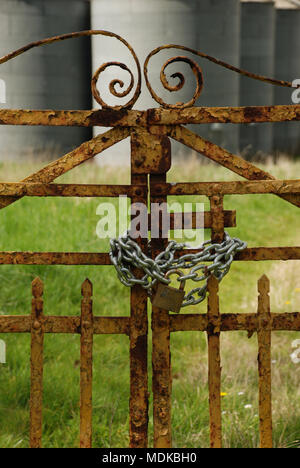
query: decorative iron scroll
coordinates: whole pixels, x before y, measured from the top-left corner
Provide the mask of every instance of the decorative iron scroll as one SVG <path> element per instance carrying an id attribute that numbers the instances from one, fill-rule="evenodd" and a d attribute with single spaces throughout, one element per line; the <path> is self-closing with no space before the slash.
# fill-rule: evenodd
<path id="1" fill-rule="evenodd" d="M 163 87 L 171 92 L 180 90 L 184 85 L 184 76 L 180 73 L 175 73 L 171 75 L 171 78 L 179 78 L 179 83 L 175 86 L 170 86 L 165 75 L 165 70 L 168 65 L 175 62 L 184 62 L 189 64 L 196 78 L 196 90 L 192 99 L 188 102 L 183 104 L 179 103 L 172 105 L 165 102 L 156 94 L 151 86 L 148 76 L 148 64 L 151 58 L 162 50 L 173 49 L 183 50 L 215 63 L 215 64 L 223 67 L 247 77 L 274 85 L 286 87 L 293 87 L 292 83 L 287 81 L 279 80 L 256 74 L 238 68 L 216 58 L 191 48 L 174 44 L 159 46 L 148 54 L 144 64 L 144 73 L 146 84 L 151 95 L 155 101 L 165 108 L 183 108 L 192 107 L 200 95 L 203 85 L 203 78 L 201 69 L 197 63 L 187 57 L 180 56 L 174 57 L 165 62 L 161 70 L 160 77 Z"/>
<path id="2" fill-rule="evenodd" d="M 172 63 L 181 62 L 187 63 L 190 67 L 196 79 L 196 88 L 192 99 L 186 103 L 168 104 L 155 93 L 150 83 L 148 75 L 148 65 L 151 58 L 162 50 L 171 49 L 176 49 L 191 53 L 197 56 L 208 60 L 218 65 L 245 76 L 274 85 L 293 88 L 292 82 L 273 79 L 262 75 L 257 75 L 229 64 L 216 58 L 191 48 L 179 45 L 171 44 L 158 47 L 149 53 L 144 64 L 144 75 L 147 87 L 153 99 L 164 108 L 175 108 L 179 109 L 193 106 L 200 95 L 203 87 L 203 75 L 200 66 L 193 60 L 186 56 L 175 56 L 166 61 L 161 68 L 160 77 L 161 82 L 164 88 L 171 92 L 178 91 L 182 89 L 185 83 L 185 78 L 182 72 L 173 73 L 170 77 L 174 79 L 179 79 L 178 83 L 172 86 L 167 79 L 165 72 L 166 68 Z M 97 83 L 100 75 L 107 67 L 116 66 L 128 72 L 130 76 L 130 82 L 126 90 L 120 91 L 116 91 L 116 85 L 123 89 L 125 83 L 120 79 L 115 79 L 110 82 L 109 86 L 109 90 L 112 95 L 116 97 L 121 98 L 128 96 L 134 87 L 134 76 L 132 72 L 126 64 L 118 62 L 108 62 L 101 65 L 94 74 L 91 81 L 91 88 L 93 96 L 98 103 L 105 109 L 124 110 L 131 109 L 138 99 L 141 92 L 141 66 L 136 54 L 130 44 L 122 37 L 112 32 L 101 30 L 86 30 L 52 37 L 30 43 L 5 56 L 0 59 L 0 65 L 16 57 L 33 48 L 65 40 L 81 37 L 86 37 L 94 35 L 101 35 L 115 38 L 124 44 L 130 52 L 136 64 L 138 77 L 135 91 L 131 99 L 125 104 L 117 106 L 110 106 L 103 100 L 97 88 Z"/>
<path id="3" fill-rule="evenodd" d="M 124 87 L 124 82 L 119 79 L 115 79 L 110 82 L 109 87 L 110 93 L 116 97 L 125 97 L 131 92 L 134 86 L 134 77 L 127 65 L 119 62 L 109 62 L 101 65 L 92 77 L 91 88 L 93 96 L 97 102 L 101 105 L 103 109 L 113 109 L 117 110 L 126 109 L 131 109 L 137 100 L 141 92 L 141 69 L 139 61 L 133 49 L 125 39 L 114 33 L 102 30 L 86 30 L 52 37 L 41 40 L 40 41 L 32 42 L 9 54 L 0 58 L 0 65 L 18 56 L 31 49 L 60 41 L 82 37 L 88 37 L 94 35 L 100 35 L 115 38 L 124 44 L 130 52 L 136 64 L 138 77 L 137 84 L 133 97 L 124 105 L 116 106 L 110 106 L 102 99 L 96 85 L 100 74 L 108 67 L 115 66 L 127 71 L 130 75 L 131 79 L 130 83 L 127 89 L 121 92 L 116 91 L 115 87 L 118 85 L 122 88 Z"/>

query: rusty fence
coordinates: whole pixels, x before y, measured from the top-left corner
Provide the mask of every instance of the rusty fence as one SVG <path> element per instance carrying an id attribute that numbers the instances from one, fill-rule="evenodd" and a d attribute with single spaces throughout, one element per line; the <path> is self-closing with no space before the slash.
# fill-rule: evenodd
<path id="1" fill-rule="evenodd" d="M 32 48 L 62 40 L 95 34 L 109 36 L 125 44 L 134 59 L 137 69 L 137 84 L 132 98 L 123 106 L 110 107 L 103 101 L 96 87 L 101 72 L 111 65 L 116 65 L 128 71 L 131 77 L 131 83 L 126 91 L 116 91 L 117 80 L 111 81 L 110 90 L 114 96 L 125 97 L 134 89 L 134 76 L 126 65 L 114 62 L 102 65 L 92 77 L 92 94 L 103 109 L 86 111 L 26 110 L 0 109 L 0 125 L 27 125 L 109 127 L 108 131 L 94 138 L 20 182 L 12 183 L 0 183 L 0 207 L 4 208 L 24 196 L 97 197 L 116 197 L 127 194 L 132 203 L 165 202 L 169 195 L 206 195 L 210 202 L 210 209 L 204 213 L 204 228 L 210 228 L 213 242 L 222 242 L 225 227 L 236 227 L 236 212 L 223 210 L 223 198 L 228 194 L 273 194 L 296 206 L 300 207 L 300 180 L 277 180 L 273 176 L 241 158 L 206 140 L 184 127 L 185 124 L 275 122 L 300 121 L 300 105 L 221 108 L 193 107 L 203 87 L 203 75 L 199 65 L 186 56 L 173 57 L 164 64 L 161 71 L 161 80 L 164 87 L 170 91 L 180 90 L 184 84 L 184 77 L 179 73 L 172 76 L 180 80 L 176 86 L 170 86 L 164 71 L 170 63 L 183 61 L 189 64 L 197 82 L 195 94 L 187 104 L 168 105 L 153 91 L 148 78 L 148 64 L 152 56 L 164 49 L 179 49 L 189 52 L 251 78 L 281 86 L 292 87 L 291 83 L 258 76 L 186 47 L 174 45 L 159 47 L 149 54 L 144 65 L 144 76 L 148 90 L 161 107 L 144 111 L 131 110 L 141 91 L 141 70 L 139 62 L 131 46 L 121 37 L 107 31 L 83 31 L 32 43 L 0 59 L 0 64 L 14 58 Z M 92 382 L 93 338 L 94 334 L 126 334 L 129 338 L 130 380 L 129 424 L 131 448 L 147 448 L 148 434 L 148 384 L 147 355 L 148 337 L 147 292 L 138 285 L 131 288 L 130 317 L 93 317 L 92 300 L 92 285 L 88 279 L 82 285 L 81 316 L 47 316 L 43 314 L 43 284 L 37 277 L 32 284 L 32 315 L 16 316 L 0 316 L 0 333 L 31 333 L 31 345 L 30 447 L 40 447 L 42 442 L 43 347 L 44 333 L 62 333 L 81 334 L 80 354 L 81 358 L 80 377 L 81 400 L 80 409 L 80 447 L 92 447 Z M 271 374 L 271 332 L 275 330 L 300 330 L 300 313 L 270 313 L 269 279 L 264 275 L 258 282 L 258 313 L 220 314 L 218 296 L 218 281 L 212 275 L 208 285 L 207 313 L 174 315 L 164 310 L 152 307 L 152 340 L 154 448 L 171 448 L 171 393 L 172 385 L 170 347 L 170 333 L 188 331 L 206 332 L 208 340 L 208 371 L 211 447 L 221 447 L 221 400 L 220 332 L 246 330 L 250 334 L 257 332 L 258 350 L 260 435 L 260 447 L 272 447 Z M 52 181 L 127 137 L 131 140 L 131 185 L 118 185 L 56 184 Z M 229 182 L 167 183 L 167 173 L 171 166 L 170 138 L 177 141 L 236 173 L 248 180 Z M 62 252 L 0 252 L 0 265 L 111 265 L 108 253 Z M 250 247 L 236 255 L 235 261 L 300 260 L 300 247 Z M 166 246 L 167 239 L 160 238 L 151 240 L 151 254 L 153 258 Z M 189 213 L 190 227 L 196 228 L 196 213 Z M 177 219 L 175 214 L 171 214 L 171 229 L 176 228 Z M 137 240 L 144 251 L 148 248 L 143 238 Z"/>

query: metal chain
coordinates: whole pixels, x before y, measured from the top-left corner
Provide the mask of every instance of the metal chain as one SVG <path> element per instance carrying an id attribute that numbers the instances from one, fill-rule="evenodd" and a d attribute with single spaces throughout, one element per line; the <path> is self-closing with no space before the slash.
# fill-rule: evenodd
<path id="1" fill-rule="evenodd" d="M 178 243 L 174 240 L 170 241 L 166 249 L 156 256 L 154 260 L 144 254 L 139 245 L 130 237 L 130 233 L 128 232 L 116 239 L 110 240 L 111 249 L 109 254 L 112 264 L 114 265 L 121 283 L 128 287 L 138 284 L 148 291 L 149 296 L 151 296 L 153 287 L 158 281 L 168 285 L 171 280 L 164 277 L 168 271 L 177 269 L 189 269 L 190 272 L 177 278 L 178 281 L 183 282 L 190 279 L 196 282 L 205 281 L 205 284 L 201 287 L 195 288 L 185 295 L 182 307 L 190 305 L 195 305 L 201 302 L 205 299 L 207 291 L 207 282 L 208 278 L 212 273 L 220 282 L 226 274 L 227 274 L 236 253 L 241 251 L 247 247 L 247 243 L 237 238 L 231 238 L 227 232 L 225 232 L 223 243 L 213 243 L 209 241 L 204 242 L 200 247 L 202 250 L 198 253 L 187 253 L 178 258 L 175 257 L 176 251 L 191 247 L 184 243 Z M 135 277 L 131 270 L 132 267 L 141 269 L 146 274 L 140 279 Z M 201 262 L 213 262 L 208 266 Z"/>

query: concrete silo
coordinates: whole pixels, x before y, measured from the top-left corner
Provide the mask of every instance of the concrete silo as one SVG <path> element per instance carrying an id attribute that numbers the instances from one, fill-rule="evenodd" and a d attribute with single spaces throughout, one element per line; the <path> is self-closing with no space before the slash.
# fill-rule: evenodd
<path id="1" fill-rule="evenodd" d="M 290 2 L 281 0 L 277 2 L 276 21 L 276 41 L 275 64 L 275 77 L 281 79 L 291 81 L 296 79 L 300 79 L 300 2 L 292 1 Z M 298 122 L 274 123 L 274 151 L 300 156 L 300 127 Z M 292 104 L 292 90 L 288 88 L 283 88 L 275 87 L 275 104 Z"/>
<path id="2" fill-rule="evenodd" d="M 239 66 L 240 46 L 240 0 L 199 0 L 197 10 L 197 49 L 235 66 Z M 233 72 L 218 66 L 203 59 L 198 59 L 202 68 L 204 77 L 204 87 L 201 95 L 197 103 L 198 106 L 237 106 L 239 103 L 239 75 Z M 238 151 L 239 145 L 239 131 L 238 126 L 231 124 L 222 125 L 220 124 L 214 124 L 210 125 L 202 125 L 198 127 L 197 132 L 204 137 L 209 139 L 223 146 L 227 149 L 234 152 Z"/>
<path id="3" fill-rule="evenodd" d="M 198 7 L 202 0 L 145 0 L 91 0 L 91 23 L 93 29 L 102 29 L 112 31 L 124 37 L 131 45 L 135 51 L 142 67 L 146 57 L 151 50 L 161 45 L 171 43 L 183 45 L 197 49 Z M 179 63 L 171 64 L 166 70 L 166 75 L 170 76 L 174 72 L 182 71 L 186 79 L 185 87 L 179 92 L 170 93 L 162 87 L 159 76 L 161 68 L 166 59 L 179 55 L 185 55 L 184 51 L 173 50 L 163 51 L 151 59 L 149 65 L 149 79 L 156 93 L 168 103 L 185 102 L 189 101 L 194 93 L 195 87 L 194 76 L 187 65 Z M 109 61 L 121 61 L 128 65 L 132 71 L 136 73 L 136 68 L 127 49 L 113 39 L 94 36 L 92 40 L 92 58 L 94 71 L 103 63 Z M 112 66 L 99 80 L 98 88 L 108 104 L 117 105 L 128 100 L 117 99 L 110 95 L 108 88 L 109 83 L 112 79 L 121 78 L 128 82 L 128 74 Z M 143 79 L 142 88 L 142 93 L 134 107 L 141 110 L 160 106 L 152 99 Z M 129 145 L 126 141 L 126 145 L 121 143 L 116 147 L 106 151 L 99 161 L 112 161 L 109 154 L 115 155 L 117 161 L 124 160 L 123 153 L 129 157 Z M 181 145 L 172 142 L 174 153 L 182 152 L 185 148 Z M 170 85 L 176 85 L 179 80 L 170 78 Z"/>
<path id="4" fill-rule="evenodd" d="M 253 1 L 255 0 L 243 0 L 242 4 L 241 19 L 241 68 L 252 72 L 256 74 L 274 77 L 275 28 L 276 24 L 275 6 L 273 1 L 267 0 Z M 271 123 L 257 124 L 240 125 L 240 150 L 245 156 L 250 157 L 260 154 L 271 154 L 273 147 L 273 127 Z M 240 105 L 245 106 L 249 106 L 272 105 L 274 98 L 274 86 L 242 76 L 240 82 Z"/>
<path id="5" fill-rule="evenodd" d="M 90 39 L 74 39 L 34 49 L 0 66 L 0 78 L 6 82 L 6 104 L 0 104 L 1 108 L 54 109 L 87 109 L 91 107 L 90 77 Z M 30 42 L 52 36 L 90 28 L 89 13 L 89 3 L 83 0 L 1 0 L 0 7 L 0 55 L 2 56 Z M 47 152 L 47 156 L 58 156 L 79 145 L 83 141 L 91 137 L 91 130 L 81 128 L 70 128 L 24 127 L 0 126 L 0 158 L 5 159 L 13 159 L 29 153 L 33 156 Z"/>

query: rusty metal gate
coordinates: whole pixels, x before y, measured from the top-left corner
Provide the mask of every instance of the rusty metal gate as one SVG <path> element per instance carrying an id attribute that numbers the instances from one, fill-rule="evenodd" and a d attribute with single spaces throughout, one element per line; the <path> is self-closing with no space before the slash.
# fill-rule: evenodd
<path id="1" fill-rule="evenodd" d="M 181 125 L 188 124 L 300 121 L 300 105 L 257 107 L 234 107 L 218 108 L 193 106 L 200 94 L 203 84 L 202 71 L 197 63 L 184 56 L 173 57 L 164 64 L 161 71 L 161 81 L 168 91 L 180 90 L 184 84 L 184 77 L 178 73 L 171 75 L 180 81 L 176 86 L 170 86 L 164 72 L 168 64 L 183 61 L 189 65 L 196 78 L 197 86 L 193 98 L 187 104 L 167 105 L 153 90 L 148 78 L 148 63 L 151 57 L 164 49 L 179 49 L 192 53 L 240 74 L 275 85 L 291 87 L 291 83 L 263 77 L 238 69 L 205 54 L 182 46 L 170 45 L 160 47 L 151 52 L 145 61 L 144 72 L 146 84 L 153 98 L 159 103 L 161 107 L 144 111 L 131 110 L 141 91 L 141 71 L 139 62 L 131 46 L 121 37 L 107 31 L 82 31 L 32 43 L 0 59 L 0 64 L 14 58 L 32 48 L 62 40 L 84 36 L 103 35 L 117 39 L 127 46 L 137 66 L 137 82 L 133 96 L 125 106 L 110 107 L 102 99 L 96 86 L 100 73 L 113 64 L 130 72 L 131 82 L 126 91 L 117 92 L 114 85 L 121 84 L 117 79 L 109 85 L 113 96 L 125 97 L 134 89 L 134 76 L 126 65 L 115 62 L 101 65 L 92 78 L 92 94 L 103 109 L 86 111 L 26 110 L 0 110 L 0 125 L 29 125 L 103 127 L 113 127 L 89 141 L 20 182 L 12 183 L 0 182 L 0 207 L 4 208 L 24 196 L 97 197 L 117 197 L 125 194 L 134 202 L 165 202 L 169 195 L 206 195 L 210 202 L 210 210 L 204 213 L 204 228 L 210 228 L 213 242 L 222 242 L 225 227 L 234 227 L 236 223 L 235 212 L 223 210 L 223 197 L 228 194 L 273 194 L 300 208 L 300 180 L 279 180 L 243 159 L 202 138 Z M 40 447 L 42 442 L 43 342 L 45 333 L 60 333 L 81 334 L 80 403 L 80 447 L 92 447 L 92 380 L 93 336 L 97 334 L 126 334 L 129 338 L 130 364 L 130 447 L 135 448 L 147 447 L 148 411 L 147 341 L 148 335 L 147 292 L 138 285 L 131 288 L 130 317 L 93 317 L 92 298 L 92 285 L 87 279 L 82 286 L 81 316 L 47 316 L 43 314 L 43 283 L 38 277 L 32 283 L 32 315 L 16 316 L 0 316 L 0 333 L 31 333 L 31 345 L 30 447 Z M 218 298 L 218 281 L 211 275 L 208 286 L 207 313 L 172 315 L 163 310 L 152 307 L 152 339 L 154 448 L 171 448 L 171 388 L 170 333 L 188 331 L 206 332 L 208 339 L 208 371 L 211 447 L 221 447 L 221 414 L 220 391 L 221 376 L 220 355 L 220 332 L 246 329 L 250 335 L 257 331 L 258 345 L 260 435 L 261 447 L 272 447 L 271 380 L 271 331 L 276 330 L 300 330 L 300 313 L 270 313 L 269 280 L 265 275 L 258 282 L 258 313 L 242 313 L 220 314 Z M 56 184 L 52 182 L 58 177 L 129 136 L 131 141 L 131 185 Z M 170 137 L 248 180 L 228 182 L 167 183 L 166 177 L 171 165 Z M 108 253 L 28 252 L 0 252 L 0 264 L 21 265 L 111 265 Z M 236 261 L 285 260 L 300 260 L 300 247 L 259 247 L 246 249 L 235 256 Z M 167 239 L 159 238 L 151 241 L 151 254 L 154 258 L 165 247 Z M 196 213 L 190 213 L 190 226 L 195 227 Z M 176 228 L 176 215 L 171 214 L 171 229 Z M 137 240 L 144 252 L 147 246 L 142 238 Z"/>

